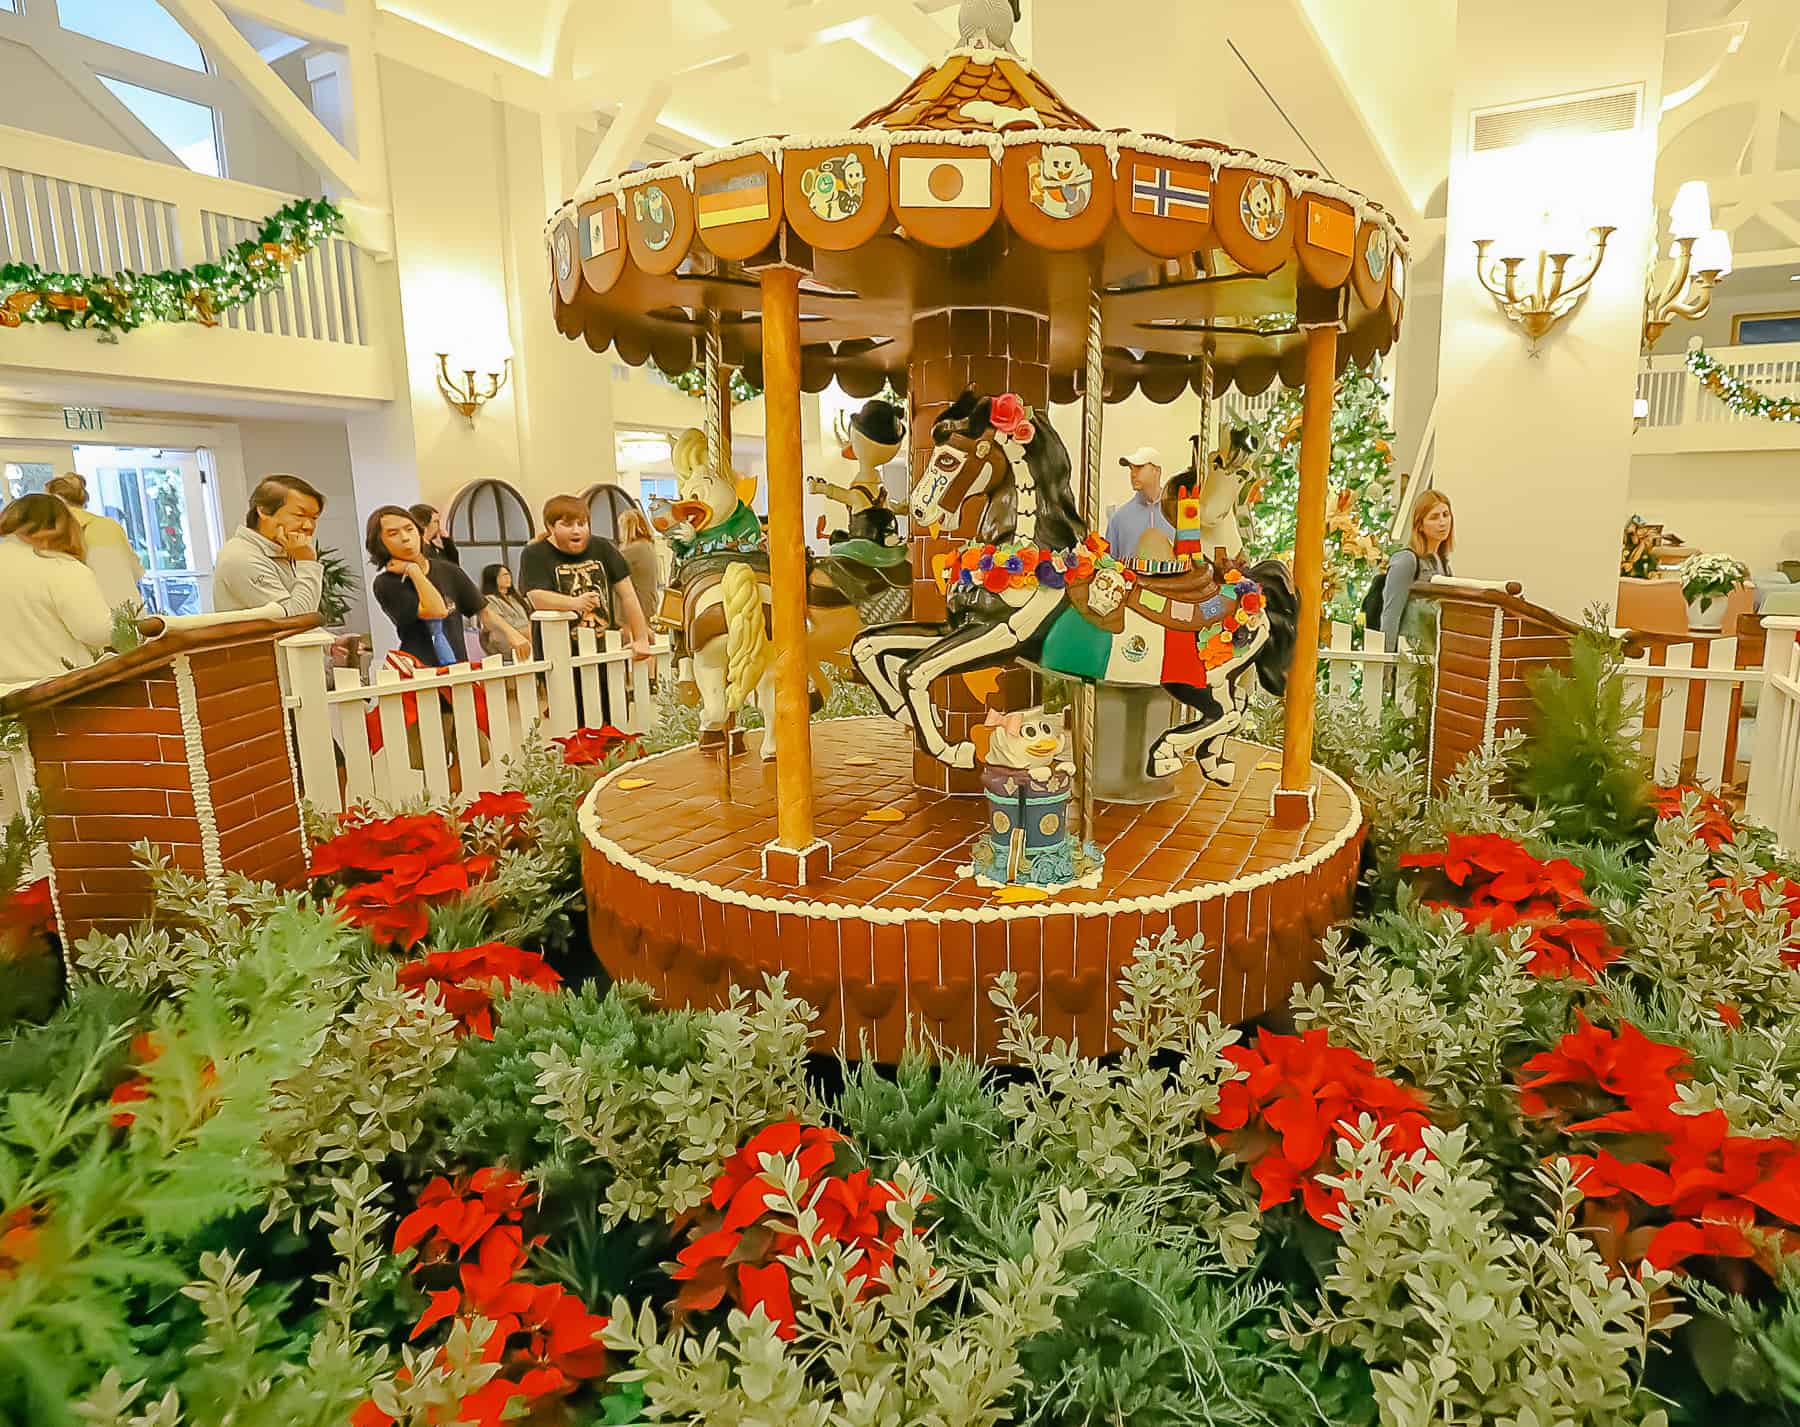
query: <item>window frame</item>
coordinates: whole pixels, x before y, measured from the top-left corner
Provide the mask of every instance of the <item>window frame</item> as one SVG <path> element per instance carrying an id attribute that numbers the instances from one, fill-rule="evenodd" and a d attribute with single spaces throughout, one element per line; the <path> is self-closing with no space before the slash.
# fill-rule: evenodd
<path id="1" fill-rule="evenodd" d="M 443 511 L 444 527 L 461 554 L 477 551 L 498 551 L 496 559 L 506 564 L 516 579 L 518 575 L 518 558 L 526 546 L 538 538 L 537 522 L 522 493 L 510 482 L 500 477 L 489 476 L 470 481 L 457 491 Z M 473 529 L 473 504 L 480 495 L 492 494 L 496 514 L 500 516 L 502 533 L 499 539 L 478 539 L 472 533 L 465 537 L 458 528 Z M 524 516 L 526 534 L 523 539 L 514 539 L 507 535 L 503 501 L 509 496 Z M 496 560 L 484 558 L 475 562 L 476 570 L 464 569 L 473 578 L 479 579 L 480 567 Z"/>

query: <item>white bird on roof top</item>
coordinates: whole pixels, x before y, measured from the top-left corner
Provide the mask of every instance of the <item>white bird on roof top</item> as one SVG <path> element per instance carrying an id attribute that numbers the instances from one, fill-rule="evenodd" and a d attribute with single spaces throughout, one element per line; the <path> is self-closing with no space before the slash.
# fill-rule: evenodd
<path id="1" fill-rule="evenodd" d="M 1014 26 L 1023 17 L 1019 0 L 961 0 L 959 15 L 960 47 L 989 48 L 1017 53 L 1010 42 Z"/>

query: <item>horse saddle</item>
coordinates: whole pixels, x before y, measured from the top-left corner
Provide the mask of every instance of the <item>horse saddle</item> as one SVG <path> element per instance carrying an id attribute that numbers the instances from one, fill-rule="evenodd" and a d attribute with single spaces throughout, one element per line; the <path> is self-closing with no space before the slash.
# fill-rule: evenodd
<path id="1" fill-rule="evenodd" d="M 1133 609 L 1150 621 L 1169 629 L 1188 630 L 1211 629 L 1236 608 L 1236 602 L 1223 595 L 1216 572 L 1210 563 L 1200 563 L 1181 573 L 1163 576 L 1137 575 L 1130 585 L 1126 599 L 1107 616 L 1096 614 L 1089 603 L 1091 583 L 1086 581 L 1069 586 L 1072 603 L 1087 622 L 1113 635 L 1124 632 L 1126 608 Z"/>

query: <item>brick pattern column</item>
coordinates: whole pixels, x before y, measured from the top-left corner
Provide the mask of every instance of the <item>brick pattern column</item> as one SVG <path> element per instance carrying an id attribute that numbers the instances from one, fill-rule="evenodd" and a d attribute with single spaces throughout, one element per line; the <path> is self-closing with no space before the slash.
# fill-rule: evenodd
<path id="1" fill-rule="evenodd" d="M 1049 403 L 1049 318 L 1044 314 L 994 309 L 944 309 L 915 318 L 909 381 L 911 470 L 916 481 L 933 451 L 932 426 L 938 414 L 973 384 L 986 396 L 1012 391 L 1047 419 Z M 960 675 L 933 684 L 930 699 L 950 742 L 965 741 L 991 708 L 1006 711 L 1031 707 L 1042 697 L 1036 673 L 1018 666 L 997 673 L 998 684 L 983 700 Z M 970 507 L 970 519 L 953 531 L 947 527 L 936 539 L 927 531 L 913 530 L 910 539 L 913 581 L 913 619 L 942 620 L 946 613 L 944 598 L 933 576 L 933 559 L 954 550 L 975 533 L 975 507 Z M 915 749 L 913 761 L 915 786 L 939 792 L 973 796 L 982 790 L 977 772 L 952 769 Z"/>
<path id="2" fill-rule="evenodd" d="M 305 880 L 306 860 L 292 763 L 289 754 L 272 640 L 195 651 L 186 661 L 200 727 L 200 756 L 189 747 L 182 720 L 179 660 L 150 667 L 139 676 L 89 690 L 23 715 L 36 777 L 43 802 L 47 844 L 66 940 L 93 930 L 125 931 L 153 909 L 149 880 L 132 862 L 131 845 L 143 839 L 158 845 L 176 866 L 197 876 L 210 876 L 196 797 L 201 788 L 210 794 L 220 853 L 218 869 L 293 887 Z"/>

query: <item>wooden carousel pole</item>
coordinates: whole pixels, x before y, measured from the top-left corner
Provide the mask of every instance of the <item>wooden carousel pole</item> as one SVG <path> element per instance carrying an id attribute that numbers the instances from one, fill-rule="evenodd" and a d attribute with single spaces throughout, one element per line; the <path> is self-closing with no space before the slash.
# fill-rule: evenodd
<path id="1" fill-rule="evenodd" d="M 1097 285 L 1090 290 L 1083 387 L 1083 450 L 1080 512 L 1090 532 L 1099 528 L 1103 421 L 1103 330 L 1101 296 Z M 1075 689 L 1076 737 L 1075 791 L 1081 838 L 1095 842 L 1093 771 L 1097 722 L 1097 687 L 1079 683 Z"/>
<path id="2" fill-rule="evenodd" d="M 1334 323 L 1307 328 L 1294 566 L 1294 579 L 1299 602 L 1293 656 L 1287 680 L 1282 767 L 1272 809 L 1275 826 L 1298 827 L 1308 824 L 1313 814 L 1312 750 L 1317 699 L 1317 671 L 1323 595 L 1326 492 L 1332 445 L 1331 431 L 1336 377 L 1337 329 Z"/>
<path id="3" fill-rule="evenodd" d="M 766 878 L 788 885 L 803 885 L 829 868 L 829 847 L 815 836 L 809 712 L 801 379 L 798 285 L 802 272 L 783 263 L 760 270 L 763 367 L 768 475 L 768 534 L 775 657 L 775 726 L 777 737 L 777 838 L 762 854 Z"/>
<path id="4" fill-rule="evenodd" d="M 714 472 L 729 477 L 731 468 L 729 421 L 729 369 L 723 364 L 721 324 L 717 312 L 708 313 L 708 323 L 705 340 L 705 401 L 704 430 L 707 442 L 708 458 Z"/>

